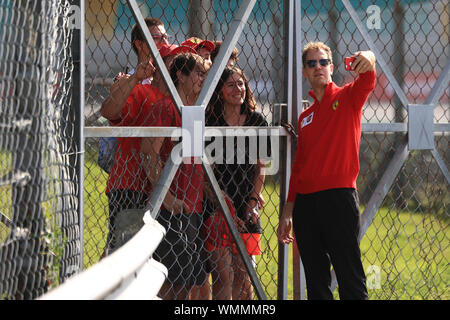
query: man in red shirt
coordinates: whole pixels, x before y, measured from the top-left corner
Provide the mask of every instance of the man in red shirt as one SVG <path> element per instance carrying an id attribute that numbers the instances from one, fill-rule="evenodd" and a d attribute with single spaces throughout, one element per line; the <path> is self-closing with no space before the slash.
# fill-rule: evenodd
<path id="1" fill-rule="evenodd" d="M 101 114 L 109 121 L 112 126 L 142 126 L 152 114 L 153 103 L 163 98 L 168 93 L 159 91 L 160 86 L 153 85 L 151 79 L 157 71 L 154 66 L 149 48 L 139 27 L 135 25 L 131 32 L 131 38 L 132 46 L 138 58 L 138 62 L 134 72 L 126 75 L 119 75 L 120 79 L 111 87 L 109 97 L 102 103 Z M 135 137 L 117 138 L 117 146 L 115 150 L 114 161 L 109 173 L 106 189 L 110 214 L 109 221 L 109 230 L 106 253 L 116 249 L 116 240 L 113 235 L 115 230 L 115 219 L 118 213 L 126 209 L 141 209 L 145 207 L 151 187 L 148 182 L 145 172 L 142 167 L 142 161 L 140 153 L 141 138 Z M 187 50 L 167 43 L 168 38 L 163 23 L 157 18 L 146 18 L 145 22 L 158 49 L 163 59 Z"/>
<path id="2" fill-rule="evenodd" d="M 136 23 L 131 30 L 131 41 L 133 50 L 137 56 L 137 66 L 132 74 L 123 74 L 119 73 L 118 80 L 110 87 L 110 94 L 101 105 L 101 112 L 102 116 L 111 121 L 120 121 L 124 104 L 138 84 L 145 84 L 150 83 L 147 79 L 151 79 L 156 69 L 148 46 L 144 38 L 144 34 Z M 161 20 L 154 18 L 146 18 L 145 21 L 151 35 L 158 49 L 165 45 L 169 45 L 168 38 L 164 25 Z"/>
<path id="3" fill-rule="evenodd" d="M 314 103 L 301 113 L 298 123 L 298 138 L 296 155 L 290 180 L 288 198 L 281 217 L 277 233 L 280 241 L 287 244 L 295 239 L 290 233 L 293 229 L 305 270 L 308 299 L 333 299 L 331 285 L 330 262 L 335 270 L 341 299 L 367 299 L 366 279 L 361 261 L 358 237 L 360 226 L 359 200 L 356 190 L 356 181 L 359 171 L 359 152 L 361 129 L 362 108 L 375 85 L 376 78 L 375 57 L 371 51 L 359 51 L 354 54 L 352 69 L 358 76 L 355 81 L 340 87 L 333 83 L 331 77 L 333 70 L 331 49 L 320 41 L 307 44 L 303 51 L 303 76 L 309 80 L 312 89 L 309 93 L 313 97 Z"/>

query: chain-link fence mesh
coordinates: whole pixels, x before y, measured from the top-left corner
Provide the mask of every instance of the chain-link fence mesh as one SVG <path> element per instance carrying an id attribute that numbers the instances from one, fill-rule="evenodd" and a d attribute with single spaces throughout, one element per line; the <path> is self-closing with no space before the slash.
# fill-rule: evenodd
<path id="1" fill-rule="evenodd" d="M 205 292 L 213 290 L 218 298 L 221 294 L 232 295 L 228 287 L 221 290 L 220 286 L 231 286 L 234 273 L 236 282 L 234 296 L 240 295 L 242 299 L 244 293 L 238 293 L 244 286 L 249 288 L 244 292 L 253 296 L 251 285 L 235 246 L 224 248 L 220 260 L 218 255 L 211 257 L 212 253 L 205 249 L 204 238 L 210 238 L 209 246 L 215 247 L 219 230 L 225 226 L 224 218 L 219 222 L 207 216 L 220 216 L 217 207 L 217 200 L 213 195 L 207 202 L 205 192 L 211 191 L 201 165 L 197 164 L 195 171 L 188 165 L 184 165 L 179 169 L 169 192 L 175 194 L 178 201 L 190 203 L 189 193 L 197 206 L 201 219 L 197 221 L 191 218 L 172 216 L 164 210 L 160 215 L 160 223 L 168 228 L 171 238 L 181 233 L 185 236 L 166 246 L 164 253 L 159 253 L 169 270 L 169 290 L 180 290 L 178 283 L 188 283 L 197 269 L 182 271 L 180 265 L 187 265 L 194 257 L 192 241 L 189 237 L 202 237 L 202 243 L 198 244 L 203 251 L 198 258 L 201 266 L 200 273 L 207 274 L 211 287 L 205 286 L 203 292 L 198 286 L 192 294 L 192 298 L 208 298 L 212 294 Z M 251 23 L 246 26 L 234 52 L 236 59 L 233 63 L 244 71 L 248 79 L 248 84 L 254 95 L 258 114 L 244 125 L 249 126 L 271 125 L 274 105 L 284 101 L 285 42 L 282 3 L 264 2 L 255 7 L 250 16 Z M 109 83 L 120 72 L 136 67 L 136 56 L 130 45 L 131 30 L 135 22 L 127 3 L 123 0 L 112 4 L 90 2 L 88 12 L 92 10 L 112 19 L 110 23 L 116 27 L 113 31 L 100 22 L 101 18 L 90 19 L 87 13 L 88 34 L 98 34 L 98 38 L 88 38 L 87 46 L 92 58 L 87 64 L 88 90 L 88 102 L 86 112 L 87 125 L 100 124 L 105 120 L 98 117 L 100 104 L 108 95 L 109 88 L 102 84 Z M 109 176 L 97 166 L 99 142 L 97 138 L 87 139 L 86 157 L 85 204 L 85 224 L 93 228 L 85 231 L 85 267 L 95 263 L 104 253 L 109 231 L 113 226 L 109 226 L 108 196 L 110 206 L 121 202 L 113 200 L 124 196 L 113 196 L 109 189 L 118 188 L 112 180 L 135 185 L 140 174 L 132 174 L 134 180 L 125 182 L 126 166 L 135 168 L 147 160 L 154 166 L 153 158 L 164 158 L 164 164 L 170 150 L 164 141 L 165 154 L 147 155 L 143 158 L 139 148 L 150 139 L 135 139 L 133 143 L 127 138 L 119 138 L 116 159 L 123 153 L 121 146 L 129 140 L 135 153 L 129 156 L 130 161 L 124 160 L 119 175 L 115 166 Z M 236 2 L 212 2 L 205 1 L 183 2 L 173 1 L 169 3 L 140 3 L 143 16 L 159 18 L 163 22 L 171 43 L 180 44 L 192 36 L 213 41 L 223 41 L 233 18 L 241 5 Z M 276 298 L 277 256 L 277 239 L 274 231 L 278 221 L 279 175 L 266 176 L 264 185 L 253 195 L 265 202 L 260 211 L 262 217 L 258 226 L 264 230 L 260 240 L 261 252 L 255 260 L 264 290 L 270 292 L 271 298 Z M 230 169 L 227 182 L 231 184 L 227 193 L 234 202 L 237 214 L 245 220 L 241 215 L 247 215 L 246 203 L 254 200 L 249 201 L 256 178 L 257 165 L 253 162 L 250 167 L 247 157 L 247 170 L 242 166 Z M 175 110 L 169 119 L 166 113 L 157 112 L 159 104 L 155 102 L 150 113 L 156 113 L 146 123 L 151 126 L 164 125 L 168 126 L 181 125 Z M 137 126 L 143 124 L 145 116 L 140 118 L 128 110 L 122 112 L 120 125 Z M 215 225 L 216 234 L 202 227 L 205 223 Z M 223 123 L 212 123 L 211 118 L 206 120 L 207 125 L 223 126 Z M 239 189 L 232 190 L 240 185 L 248 187 L 244 194 Z M 162 30 L 150 28 L 151 34 L 157 34 Z M 219 181 L 220 187 L 225 191 L 227 184 Z M 136 208 L 137 201 L 132 201 L 129 208 Z M 170 99 L 161 106 L 167 110 Z M 232 272 L 232 263 L 237 266 L 236 273 Z M 242 151 L 249 149 L 247 140 Z M 223 119 L 221 114 L 216 116 L 214 120 Z M 140 204 L 145 205 L 146 196 Z M 147 177 L 143 174 L 144 185 Z M 252 39 L 251 44 L 244 39 Z M 170 208 L 170 203 L 162 206 Z M 225 233 L 224 237 L 232 237 Z M 270 21 L 264 18 L 270 16 Z M 152 84 L 156 82 L 155 75 Z"/>
<path id="2" fill-rule="evenodd" d="M 375 299 L 448 299 L 449 272 L 448 268 L 449 236 L 448 226 L 449 210 L 448 176 L 442 171 L 431 151 L 414 149 L 409 155 L 392 185 L 385 186 L 389 189 L 361 243 L 363 262 L 369 282 L 369 297 Z M 408 121 L 408 109 L 400 97 L 404 93 L 408 104 L 426 104 L 427 98 L 449 60 L 449 19 L 448 4 L 444 1 L 352 1 L 353 8 L 385 62 L 388 70 L 384 70 L 377 65 L 377 85 L 364 109 L 362 123 L 403 123 Z M 368 49 L 368 44 L 359 31 L 356 24 L 341 1 L 302 1 L 302 29 L 305 43 L 312 41 L 322 41 L 330 45 L 333 51 L 334 68 L 333 79 L 338 85 L 354 79 L 350 73 L 344 70 L 343 59 L 359 49 Z M 367 206 L 396 152 L 409 139 L 405 133 L 387 127 L 376 132 L 363 132 L 360 151 L 360 171 L 358 183 L 362 209 Z M 434 123 L 447 124 L 450 117 L 449 106 L 449 92 L 446 88 L 434 109 Z M 449 132 L 435 131 L 434 142 L 438 155 L 448 168 L 449 160 Z M 395 91 L 385 72 L 390 71 L 401 88 L 401 92 Z M 307 97 L 308 84 L 304 83 L 303 97 Z"/>
<path id="3" fill-rule="evenodd" d="M 73 111 L 71 107 L 71 74 L 72 66 L 68 12 L 70 7 L 67 1 L 0 1 L 0 195 L 0 299 L 32 299 L 42 295 L 50 286 L 55 286 L 79 269 L 80 233 L 77 210 L 78 206 L 79 182 L 75 174 L 77 148 L 73 141 Z"/>
<path id="4" fill-rule="evenodd" d="M 362 242 L 363 262 L 370 279 L 377 275 L 383 285 L 378 290 L 378 284 L 370 290 L 371 298 L 446 298 L 448 280 L 445 254 L 448 250 L 448 183 L 433 159 L 428 152 L 413 151 L 409 157 L 375 217 L 373 222 Z M 410 103 L 423 103 L 448 60 L 448 8 L 444 2 L 375 2 L 352 3 Z M 258 1 L 238 42 L 238 64 L 247 74 L 261 113 L 271 126 L 274 106 L 286 102 L 287 24 L 287 4 L 280 1 Z M 130 48 L 129 32 L 134 22 L 130 9 L 124 1 L 112 2 L 90 2 L 87 9 L 87 27 L 92 36 L 88 37 L 89 61 L 87 74 L 91 81 L 88 90 L 88 120 L 103 121 L 97 116 L 99 106 L 108 93 L 107 86 L 101 86 L 127 67 L 134 67 L 136 62 Z M 191 36 L 212 40 L 222 40 L 239 6 L 239 2 L 172 1 L 166 2 L 140 2 L 142 15 L 161 18 L 170 37 L 169 42 L 179 44 Z M 334 81 L 341 85 L 354 77 L 343 69 L 343 57 L 368 46 L 340 1 L 322 2 L 302 1 L 302 28 L 305 42 L 319 40 L 327 43 L 332 47 L 335 67 Z M 281 177 L 276 175 L 266 178 L 262 192 L 265 204 L 261 211 L 263 232 L 261 236 L 262 254 L 257 257 L 257 273 L 268 297 L 276 299 L 278 246 L 274 231 L 278 222 Z M 363 132 L 361 151 L 361 171 L 358 182 L 363 209 L 367 203 L 395 152 L 398 144 L 407 138 L 404 132 Z M 97 140 L 87 139 L 88 145 L 93 146 L 91 162 L 86 162 L 86 208 L 94 208 L 86 224 L 93 225 L 98 232 L 86 232 L 86 246 L 92 248 L 85 253 L 85 266 L 95 262 L 102 253 L 107 232 L 107 200 L 103 193 L 107 175 L 96 166 Z M 394 123 L 407 121 L 407 107 L 401 103 L 383 71 L 379 69 L 376 88 L 365 108 L 363 118 L 365 123 Z M 435 108 L 435 122 L 448 123 L 448 90 Z M 448 163 L 448 133 L 436 133 L 436 147 L 444 162 Z M 434 290 L 415 290 L 421 281 Z M 303 97 L 307 97 L 308 84 L 304 83 Z M 440 235 L 438 244 L 432 240 L 435 233 Z M 398 236 L 394 237 L 392 229 L 396 227 Z M 397 287 L 385 289 L 395 282 Z"/>
<path id="5" fill-rule="evenodd" d="M 75 244 L 83 231 L 83 260 L 85 269 L 96 263 L 113 248 L 112 243 L 122 241 L 118 226 L 125 212 L 145 206 L 152 193 L 151 174 L 157 173 L 168 160 L 175 143 L 168 137 L 162 143 L 155 138 L 118 138 L 114 165 L 109 173 L 100 167 L 98 159 L 101 140 L 94 136 L 85 139 L 84 184 L 84 230 L 78 229 L 75 165 L 71 155 L 78 152 L 69 138 L 73 129 L 70 86 L 70 34 L 67 27 L 68 5 L 65 1 L 30 2 L 5 0 L 1 3 L 0 38 L 1 65 L 0 86 L 2 100 L 0 148 L 2 182 L 0 186 L 1 298 L 32 299 L 47 289 L 49 279 L 54 284 L 66 276 L 63 266 L 77 265 L 73 260 L 80 251 Z M 447 88 L 434 108 L 434 122 L 442 125 L 435 135 L 436 152 L 416 150 L 410 152 L 388 190 L 361 242 L 362 258 L 368 279 L 369 297 L 373 299 L 448 299 L 449 204 L 448 175 L 442 169 L 449 164 L 449 93 Z M 402 95 L 408 104 L 423 104 L 449 60 L 448 43 L 449 36 L 448 5 L 445 1 L 383 1 L 350 2 L 403 93 L 396 92 L 385 70 L 377 66 L 377 85 L 364 109 L 363 124 L 391 124 L 408 122 L 408 110 Z M 194 284 L 206 275 L 206 286 L 191 291 L 191 298 L 207 298 L 230 294 L 235 298 L 256 298 L 240 259 L 232 242 L 218 249 L 201 251 L 230 239 L 214 195 L 206 202 L 210 186 L 201 165 L 180 164 L 169 191 L 180 201 L 168 201 L 162 206 L 174 210 L 174 204 L 189 204 L 184 210 L 198 211 L 196 216 L 175 215 L 162 210 L 159 219 L 173 234 L 172 242 L 160 256 L 178 277 L 170 277 L 164 292 L 181 297 L 188 281 Z M 128 3 L 122 0 L 85 1 L 86 52 L 85 107 L 84 121 L 86 126 L 181 126 L 178 111 L 166 101 L 164 107 L 173 111 L 156 113 L 153 103 L 162 98 L 150 96 L 143 82 L 141 91 L 129 95 L 130 101 L 111 122 L 100 115 L 100 106 L 108 97 L 117 74 L 137 68 L 138 58 L 131 45 L 131 30 L 135 21 Z M 257 1 L 236 45 L 238 61 L 234 64 L 245 72 L 262 121 L 252 125 L 273 125 L 277 108 L 288 103 L 288 55 L 289 1 Z M 223 175 L 218 166 L 212 166 L 220 186 L 234 202 L 235 215 L 247 211 L 246 203 L 260 203 L 260 254 L 255 255 L 255 270 L 267 298 L 276 300 L 279 283 L 278 243 L 276 235 L 280 205 L 286 179 L 282 173 L 266 175 L 259 194 L 248 191 L 233 192 L 234 187 L 257 184 L 242 167 L 234 168 L 238 174 Z M 242 1 L 196 1 L 138 1 L 143 16 L 160 18 L 169 36 L 168 42 L 178 45 L 193 36 L 214 41 L 223 40 Z M 339 85 L 354 79 L 343 67 L 343 58 L 369 46 L 341 1 L 301 1 L 303 45 L 310 41 L 323 41 L 332 48 L 335 68 L 332 79 Z M 397 152 L 408 139 L 407 130 L 394 130 L 390 127 L 365 131 L 363 126 L 360 153 L 361 169 L 358 180 L 362 212 L 372 198 Z M 288 299 L 292 299 L 292 273 L 290 269 Z M 308 99 L 308 83 L 303 82 L 303 98 Z M 152 112 L 140 113 L 145 101 Z M 31 21 L 24 29 L 19 21 Z M 43 17 L 57 17 L 50 22 Z M 252 172 L 258 163 L 252 163 Z"/>

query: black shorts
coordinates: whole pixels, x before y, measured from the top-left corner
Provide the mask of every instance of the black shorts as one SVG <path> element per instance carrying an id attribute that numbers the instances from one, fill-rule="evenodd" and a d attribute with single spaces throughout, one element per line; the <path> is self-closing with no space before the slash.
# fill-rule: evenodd
<path id="1" fill-rule="evenodd" d="M 167 280 L 172 284 L 181 284 L 185 286 L 202 285 L 206 279 L 207 273 L 206 269 L 208 260 L 207 253 L 204 247 L 204 241 L 201 230 L 202 220 L 202 215 L 197 213 L 187 214 L 179 214 L 175 215 L 165 210 L 161 210 L 157 220 L 166 230 L 166 233 L 160 244 L 153 254 L 154 259 L 165 265 L 168 270 L 168 275 Z"/>

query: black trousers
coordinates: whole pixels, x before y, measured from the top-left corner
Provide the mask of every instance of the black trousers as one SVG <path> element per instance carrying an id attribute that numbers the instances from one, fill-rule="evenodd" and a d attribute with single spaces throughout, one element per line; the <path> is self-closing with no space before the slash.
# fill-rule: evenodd
<path id="1" fill-rule="evenodd" d="M 333 299 L 331 288 L 331 277 L 330 268 L 332 264 L 335 271 L 338 283 L 340 299 L 350 299 L 355 300 L 368 299 L 366 284 L 366 279 L 361 261 L 361 257 L 358 239 L 360 224 L 359 199 L 355 189 L 332 189 L 309 194 L 298 194 L 295 201 L 293 212 L 293 227 L 298 247 L 305 271 L 308 299 L 314 300 L 325 299 Z"/>

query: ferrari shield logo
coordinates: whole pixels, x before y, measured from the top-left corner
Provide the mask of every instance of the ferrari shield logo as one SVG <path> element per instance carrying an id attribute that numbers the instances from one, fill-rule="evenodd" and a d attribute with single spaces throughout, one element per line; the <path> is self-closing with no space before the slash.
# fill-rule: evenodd
<path id="1" fill-rule="evenodd" d="M 332 106 L 332 107 L 335 112 L 338 106 L 338 103 L 340 102 L 336 101 L 335 101 Z"/>

